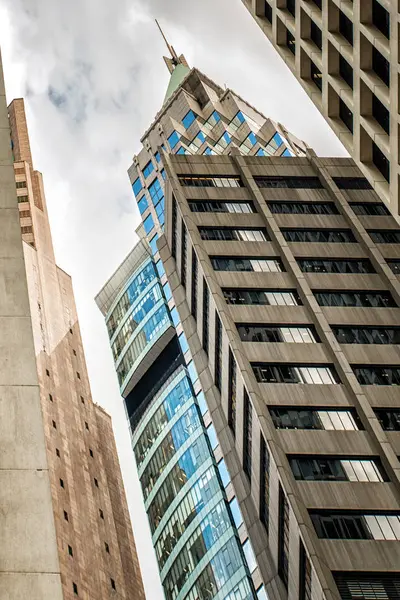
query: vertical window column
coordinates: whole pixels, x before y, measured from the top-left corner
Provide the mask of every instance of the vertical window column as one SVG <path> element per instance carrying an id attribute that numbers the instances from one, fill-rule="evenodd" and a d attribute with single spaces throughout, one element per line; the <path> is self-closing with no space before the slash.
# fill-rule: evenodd
<path id="1" fill-rule="evenodd" d="M 288 584 L 289 558 L 289 505 L 281 484 L 279 484 L 279 505 L 278 528 L 278 572 L 287 590 Z"/>
<path id="2" fill-rule="evenodd" d="M 236 396 L 237 392 L 236 371 L 236 362 L 233 356 L 231 349 L 229 349 L 229 370 L 228 393 L 228 424 L 234 436 L 236 435 Z"/>
<path id="3" fill-rule="evenodd" d="M 197 257 L 193 247 L 192 250 L 192 271 L 191 294 L 191 311 L 193 316 L 196 321 L 197 319 L 197 288 L 198 270 Z"/>
<path id="4" fill-rule="evenodd" d="M 260 518 L 265 527 L 268 534 L 269 532 L 269 512 L 270 480 L 270 455 L 265 441 L 261 434 L 260 447 Z"/>
<path id="5" fill-rule="evenodd" d="M 209 351 L 209 330 L 208 332 L 209 326 L 209 293 L 207 285 L 205 280 L 203 277 L 203 313 L 202 336 L 202 342 L 203 348 L 208 357 Z"/>
<path id="6" fill-rule="evenodd" d="M 243 430 L 243 468 L 251 483 L 252 450 L 252 406 L 246 389 L 244 389 L 244 397 Z"/>
<path id="7" fill-rule="evenodd" d="M 302 540 L 300 538 L 300 550 L 299 577 L 299 600 L 311 600 L 311 577 L 312 573 L 311 564 L 303 544 Z"/>
<path id="8" fill-rule="evenodd" d="M 177 199 L 173 198 L 172 207 L 172 236 L 171 251 L 172 255 L 176 260 L 176 256 L 177 234 L 177 205 L 176 200 Z"/>
<path id="9" fill-rule="evenodd" d="M 182 235 L 181 240 L 181 280 L 182 286 L 186 288 L 186 283 L 187 261 L 187 233 L 185 224 L 182 219 L 181 226 Z"/>
<path id="10" fill-rule="evenodd" d="M 214 377 L 215 385 L 221 393 L 222 362 L 222 327 L 220 319 L 217 312 L 215 312 L 215 372 Z"/>

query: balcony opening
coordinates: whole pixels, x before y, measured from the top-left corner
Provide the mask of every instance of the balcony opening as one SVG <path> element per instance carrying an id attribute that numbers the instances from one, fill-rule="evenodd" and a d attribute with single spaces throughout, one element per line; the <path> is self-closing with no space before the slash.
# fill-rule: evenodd
<path id="1" fill-rule="evenodd" d="M 384 154 L 374 142 L 372 142 L 372 156 L 374 165 L 376 166 L 388 183 L 390 181 L 390 165 L 389 161 Z"/>
<path id="2" fill-rule="evenodd" d="M 375 26 L 379 29 L 388 40 L 390 39 L 390 16 L 388 12 L 377 0 L 373 0 L 372 5 L 372 21 Z"/>

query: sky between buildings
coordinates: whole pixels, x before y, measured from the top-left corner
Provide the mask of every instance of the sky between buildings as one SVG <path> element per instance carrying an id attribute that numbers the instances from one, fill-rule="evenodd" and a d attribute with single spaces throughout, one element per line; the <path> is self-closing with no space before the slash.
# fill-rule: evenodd
<path id="1" fill-rule="evenodd" d="M 163 596 L 145 514 L 125 417 L 103 319 L 92 299 L 136 242 L 134 231 L 140 220 L 126 171 L 134 154 L 140 150 L 140 138 L 161 106 L 170 76 L 161 58 L 166 49 L 154 22 L 158 17 L 178 55 L 183 52 L 191 66 L 195 66 L 220 85 L 229 87 L 266 115 L 282 123 L 293 133 L 304 140 L 322 156 L 346 155 L 344 149 L 239 0 L 29 0 L 0 0 L 0 30 L 8 103 L 17 96 L 25 98 L 35 168 L 43 172 L 49 214 L 58 264 L 72 275 L 94 401 L 100 404 L 112 415 L 117 444 L 148 600 L 162 600 Z"/>

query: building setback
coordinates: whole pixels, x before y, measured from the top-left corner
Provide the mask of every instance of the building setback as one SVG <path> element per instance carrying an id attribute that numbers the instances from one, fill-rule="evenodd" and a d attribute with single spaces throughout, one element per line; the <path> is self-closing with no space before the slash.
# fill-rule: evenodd
<path id="1" fill-rule="evenodd" d="M 52 511 L 54 515 L 56 544 L 58 549 L 57 566 L 53 571 L 61 573 L 62 591 L 36 596 L 42 598 L 71 600 L 78 597 L 88 600 L 108 599 L 115 593 L 120 599 L 141 600 L 145 598 L 110 417 L 102 408 L 94 404 L 92 400 L 71 280 L 70 276 L 58 267 L 55 260 L 44 192 L 42 176 L 33 166 L 23 99 L 16 99 L 8 108 L 20 224 L 21 228 L 38 378 L 46 449 L 46 458 L 51 490 Z M 39 529 L 33 546 L 46 544 Z M 35 505 L 41 506 L 42 502 L 35 499 Z M 21 547 L 29 541 L 21 540 Z"/>
<path id="2" fill-rule="evenodd" d="M 305 158 L 240 156 L 235 150 L 231 156 L 217 157 L 163 156 L 166 175 L 166 212 L 165 233 L 158 242 L 159 252 L 208 408 L 204 422 L 212 420 L 220 449 L 231 477 L 231 482 L 269 599 L 298 598 L 302 600 L 400 598 L 400 498 L 399 494 L 400 416 L 400 309 L 400 228 L 351 159 L 318 157 L 310 150 Z M 222 210 L 224 203 L 246 205 L 248 210 L 227 213 Z M 201 298 L 208 297 L 205 313 Z M 191 264 L 197 264 L 195 279 Z"/>
<path id="3" fill-rule="evenodd" d="M 279 53 L 382 199 L 389 204 L 394 214 L 398 215 L 400 211 L 399 192 L 399 158 L 398 137 L 399 121 L 398 104 L 399 100 L 398 45 L 399 34 L 398 5 L 394 0 L 358 0 L 342 2 L 338 0 L 241 0 Z"/>

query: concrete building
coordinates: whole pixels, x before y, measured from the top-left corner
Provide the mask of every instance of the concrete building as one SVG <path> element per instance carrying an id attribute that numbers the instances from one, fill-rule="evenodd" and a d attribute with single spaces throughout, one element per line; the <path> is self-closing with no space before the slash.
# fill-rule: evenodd
<path id="1" fill-rule="evenodd" d="M 115 597 L 128 600 L 145 600 L 144 592 L 110 418 L 92 399 L 70 276 L 58 267 L 55 260 L 44 192 L 42 176 L 33 166 L 23 99 L 13 100 L 8 109 L 3 107 L 4 146 L 10 147 L 10 132 L 14 164 L 13 195 L 14 209 L 7 212 L 13 215 L 15 236 L 23 239 L 23 255 L 20 241 L 20 256 L 4 286 L 15 285 L 26 295 L 23 285 L 26 276 L 30 311 L 29 328 L 19 335 L 33 335 L 31 366 L 25 347 L 16 361 L 11 354 L 7 360 L 23 367 L 26 399 L 18 412 L 29 433 L 32 426 L 41 429 L 41 445 L 36 441 L 37 449 L 19 432 L 25 447 L 20 449 L 21 466 L 32 463 L 34 480 L 15 494 L 24 500 L 24 492 L 37 511 L 35 537 L 23 536 L 24 520 L 11 520 L 9 535 L 13 534 L 22 554 L 26 551 L 32 562 L 32 569 L 21 560 L 18 571 L 34 571 L 36 557 L 43 554 L 42 571 L 48 571 L 55 591 L 47 592 L 44 586 L 38 595 L 31 595 L 30 591 L 15 593 L 6 586 L 1 598 L 74 599 L 97 600 Z M 10 435 L 16 427 L 2 418 L 2 440 L 13 447 Z M 10 304 L 9 313 L 18 310 L 21 298 L 14 299 L 14 304 Z M 36 402 L 37 415 L 26 410 L 29 402 L 32 412 Z M 3 551 L 7 550 L 9 537 L 2 542 Z M 18 329 L 14 328 L 14 340 L 19 341 Z M 23 309 L 29 315 L 27 301 Z M 7 568 L 9 562 L 0 561 Z M 22 274 L 24 260 L 26 273 Z M 2 227 L 8 223 L 4 217 Z M 0 523 L 2 538 L 4 529 Z"/>
<path id="2" fill-rule="evenodd" d="M 248 600 L 265 598 L 265 590 L 230 482 L 228 472 L 217 442 L 213 424 L 209 421 L 205 424 L 202 416 L 207 410 L 199 380 L 157 248 L 157 241 L 164 231 L 164 151 L 180 155 L 209 155 L 228 154 L 235 148 L 244 154 L 288 156 L 305 156 L 307 147 L 283 127 L 267 118 L 229 89 L 223 89 L 197 70 L 189 68 L 184 56 L 179 56 L 167 42 L 171 57 L 164 59 L 171 75 L 163 105 L 141 140 L 142 148 L 129 169 L 129 176 L 142 219 L 138 232 L 141 240 L 95 298 L 106 319 L 115 365 L 131 428 L 134 452 L 162 582 L 167 600 Z M 188 258 L 183 252 L 182 263 Z"/>
<path id="3" fill-rule="evenodd" d="M 400 175 L 398 138 L 399 126 L 398 96 L 399 92 L 399 8 L 396 0 L 242 0 L 244 4 L 331 127 L 376 191 L 396 215 L 400 213 L 399 190 L 399 179 Z"/>
<path id="4" fill-rule="evenodd" d="M 158 242 L 160 256 L 208 409 L 203 418 L 206 425 L 212 421 L 219 450 L 232 479 L 227 494 L 228 501 L 235 496 L 243 524 L 239 526 L 240 540 L 249 539 L 269 600 L 400 599 L 400 525 L 400 387 L 400 230 L 395 220 L 351 159 L 319 158 L 310 150 L 304 158 L 241 156 L 235 149 L 230 156 L 163 156 L 166 179 L 166 208 L 165 233 Z"/>

